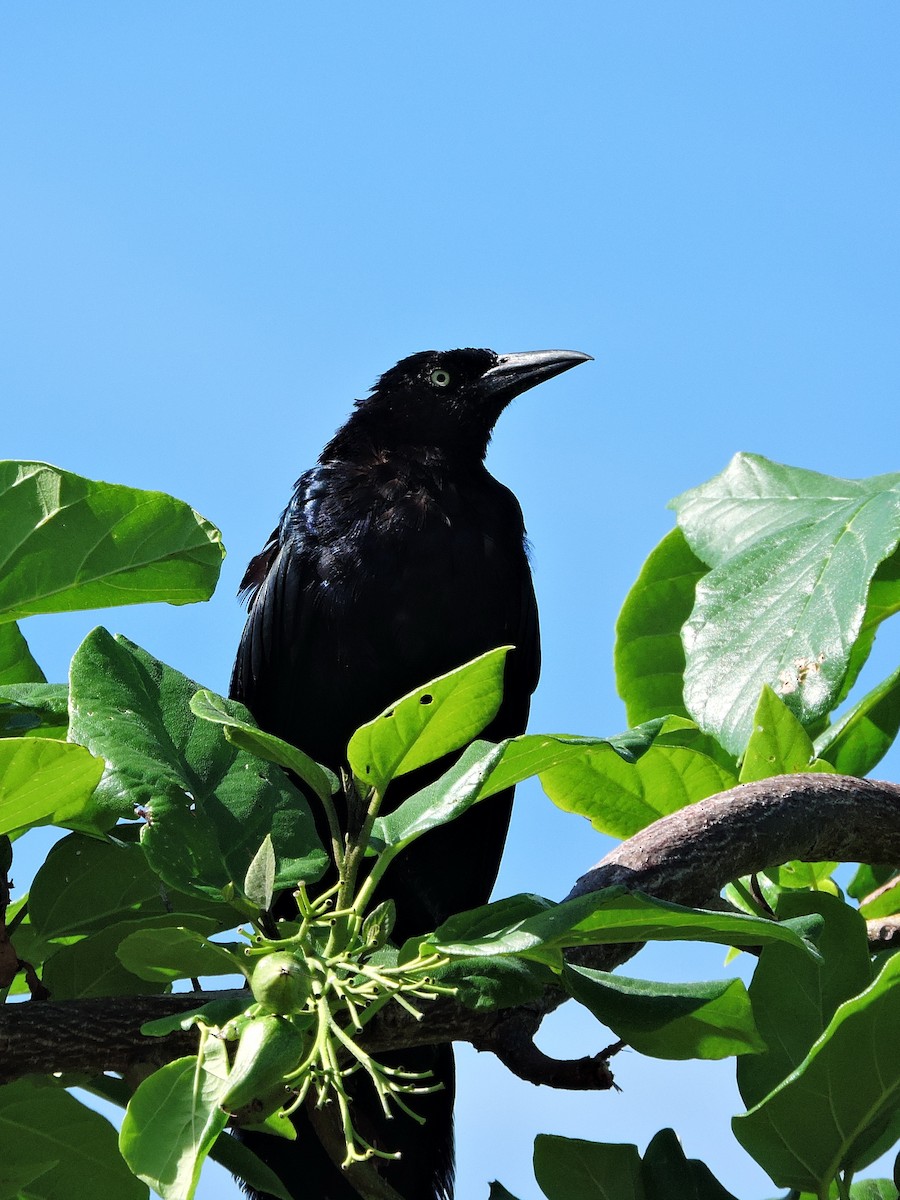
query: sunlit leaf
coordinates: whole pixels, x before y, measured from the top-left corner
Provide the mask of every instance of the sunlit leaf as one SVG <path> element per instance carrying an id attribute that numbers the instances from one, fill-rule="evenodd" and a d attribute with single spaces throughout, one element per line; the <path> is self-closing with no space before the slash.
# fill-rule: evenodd
<path id="1" fill-rule="evenodd" d="M 685 657 L 680 630 L 691 614 L 697 582 L 710 570 L 690 549 L 681 530 L 676 528 L 669 533 L 650 554 L 623 605 L 617 622 L 614 657 L 618 692 L 624 701 L 629 722 L 633 724 L 669 714 L 688 716 L 683 697 Z"/>
<path id="2" fill-rule="evenodd" d="M 120 1133 L 119 1147 L 130 1169 L 165 1200 L 191 1200 L 195 1192 L 203 1163 L 216 1139 L 226 1126 L 228 1117 L 218 1104 L 218 1097 L 224 1093 L 227 1073 L 227 1054 L 221 1042 L 215 1049 L 210 1039 L 202 1066 L 198 1067 L 196 1056 L 181 1058 L 167 1064 L 142 1082 L 129 1103 Z"/>
<path id="3" fill-rule="evenodd" d="M 183 502 L 164 494 L 90 480 L 43 463 L 0 461 L 0 620 L 9 621 L 29 615 L 156 601 L 182 604 L 208 599 L 215 586 L 224 552 L 218 530 Z"/>
<path id="4" fill-rule="evenodd" d="M 48 739 L 24 738 L 5 738 L 0 741 L 0 834 L 42 824 L 81 824 L 104 769 L 103 761 L 81 746 Z"/>
<path id="5" fill-rule="evenodd" d="M 356 731 L 348 744 L 348 759 L 355 776 L 365 783 L 383 791 L 391 779 L 433 761 L 461 747 L 478 735 L 495 716 L 502 701 L 504 665 L 509 647 L 501 647 L 433 680 L 398 700 L 379 716 Z"/>
<path id="6" fill-rule="evenodd" d="M 683 632 L 686 651 L 685 702 L 691 715 L 736 755 L 750 738 L 756 699 L 763 684 L 768 683 L 806 726 L 825 716 L 837 703 L 850 661 L 851 650 L 863 626 L 870 582 L 880 563 L 893 553 L 900 538 L 900 475 L 885 475 L 863 480 L 844 480 L 777 464 L 755 455 L 737 455 L 722 474 L 672 501 L 691 550 L 714 569 L 698 583 L 694 610 Z"/>

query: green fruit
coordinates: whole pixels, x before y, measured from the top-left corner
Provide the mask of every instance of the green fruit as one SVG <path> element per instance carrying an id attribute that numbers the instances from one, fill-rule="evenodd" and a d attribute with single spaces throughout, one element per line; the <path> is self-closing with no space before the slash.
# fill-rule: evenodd
<path id="1" fill-rule="evenodd" d="M 273 1012 L 286 1015 L 298 1011 L 304 1007 L 312 992 L 311 975 L 304 962 L 288 952 L 275 952 L 260 958 L 253 969 L 250 979 L 250 984 L 255 1000 Z"/>
<path id="2" fill-rule="evenodd" d="M 268 1107 L 272 1093 L 286 1076 L 297 1067 L 304 1047 L 304 1035 L 285 1017 L 270 1014 L 252 1019 L 244 1026 L 227 1080 L 227 1089 L 218 1103 L 229 1112 L 245 1111 L 251 1106 L 261 1103 Z"/>

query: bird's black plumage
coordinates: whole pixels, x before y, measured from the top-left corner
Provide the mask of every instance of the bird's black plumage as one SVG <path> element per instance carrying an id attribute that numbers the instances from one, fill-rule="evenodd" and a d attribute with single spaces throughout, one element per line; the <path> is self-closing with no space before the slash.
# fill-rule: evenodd
<path id="1" fill-rule="evenodd" d="M 465 349 L 412 355 L 385 373 L 322 452 L 317 465 L 301 476 L 277 529 L 248 567 L 243 583 L 250 609 L 233 672 L 230 695 L 246 703 L 261 727 L 299 746 L 313 758 L 337 770 L 352 732 L 410 690 L 498 645 L 510 644 L 501 709 L 483 736 L 496 740 L 523 732 L 540 665 L 538 622 L 520 507 L 512 493 L 489 474 L 483 460 L 495 422 L 510 399 L 588 358 L 587 354 L 559 351 L 503 356 L 489 350 Z M 396 940 L 432 929 L 451 914 L 486 902 L 496 876 L 512 803 L 512 790 L 471 809 L 464 817 L 421 838 L 393 864 L 379 888 L 397 905 Z M 402 1154 L 399 1163 L 386 1165 L 385 1176 L 406 1200 L 437 1200 L 452 1194 L 452 1054 L 441 1046 L 418 1062 L 408 1053 L 400 1059 L 415 1070 L 433 1065 L 446 1090 L 424 1098 L 425 1129 L 398 1117 L 372 1136 Z M 255 1147 L 282 1174 L 285 1155 L 305 1155 L 285 1181 L 307 1200 L 338 1200 L 356 1194 L 325 1158 L 309 1164 L 308 1145 L 283 1143 Z M 444 763 L 396 781 L 387 794 L 389 808 L 439 773 Z"/>

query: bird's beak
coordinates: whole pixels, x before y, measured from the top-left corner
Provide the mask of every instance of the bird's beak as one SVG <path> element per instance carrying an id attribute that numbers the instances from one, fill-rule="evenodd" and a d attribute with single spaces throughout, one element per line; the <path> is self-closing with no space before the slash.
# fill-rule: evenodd
<path id="1" fill-rule="evenodd" d="M 592 356 L 581 352 L 556 350 L 503 354 L 496 364 L 481 377 L 480 386 L 491 397 L 508 401 L 540 383 L 584 362 L 592 361 Z"/>

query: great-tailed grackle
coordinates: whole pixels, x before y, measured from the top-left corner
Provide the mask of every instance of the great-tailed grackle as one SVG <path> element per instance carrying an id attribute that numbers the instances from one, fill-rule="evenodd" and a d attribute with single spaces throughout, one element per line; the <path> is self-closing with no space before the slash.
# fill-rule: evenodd
<path id="1" fill-rule="evenodd" d="M 540 667 L 539 630 L 521 510 L 515 496 L 488 473 L 483 462 L 496 419 L 514 396 L 590 358 L 578 352 L 556 351 L 500 355 L 484 348 L 415 353 L 385 373 L 322 452 L 317 465 L 300 477 L 278 527 L 248 568 L 241 587 L 249 596 L 249 615 L 234 666 L 230 695 L 246 704 L 260 725 L 336 771 L 344 761 L 347 741 L 355 729 L 413 688 L 497 646 L 510 644 L 501 709 L 483 736 L 495 740 L 523 732 Z M 457 821 L 426 834 L 393 864 L 380 887 L 397 902 L 396 941 L 431 930 L 451 914 L 486 902 L 497 873 L 512 803 L 512 790 L 475 807 Z M 397 1056 L 405 1067 L 434 1070 L 445 1090 L 420 1098 L 424 1129 L 400 1114 L 379 1132 L 374 1116 L 369 1139 L 401 1152 L 400 1160 L 384 1166 L 384 1176 L 406 1200 L 439 1200 L 452 1195 L 453 1062 L 449 1046 Z M 259 1135 L 255 1148 L 303 1200 L 343 1200 L 356 1194 L 308 1132 L 297 1144 Z M 448 764 L 441 764 L 398 780 L 387 795 L 393 806 Z M 359 1095 L 355 1104 L 363 1109 L 369 1097 Z"/>

